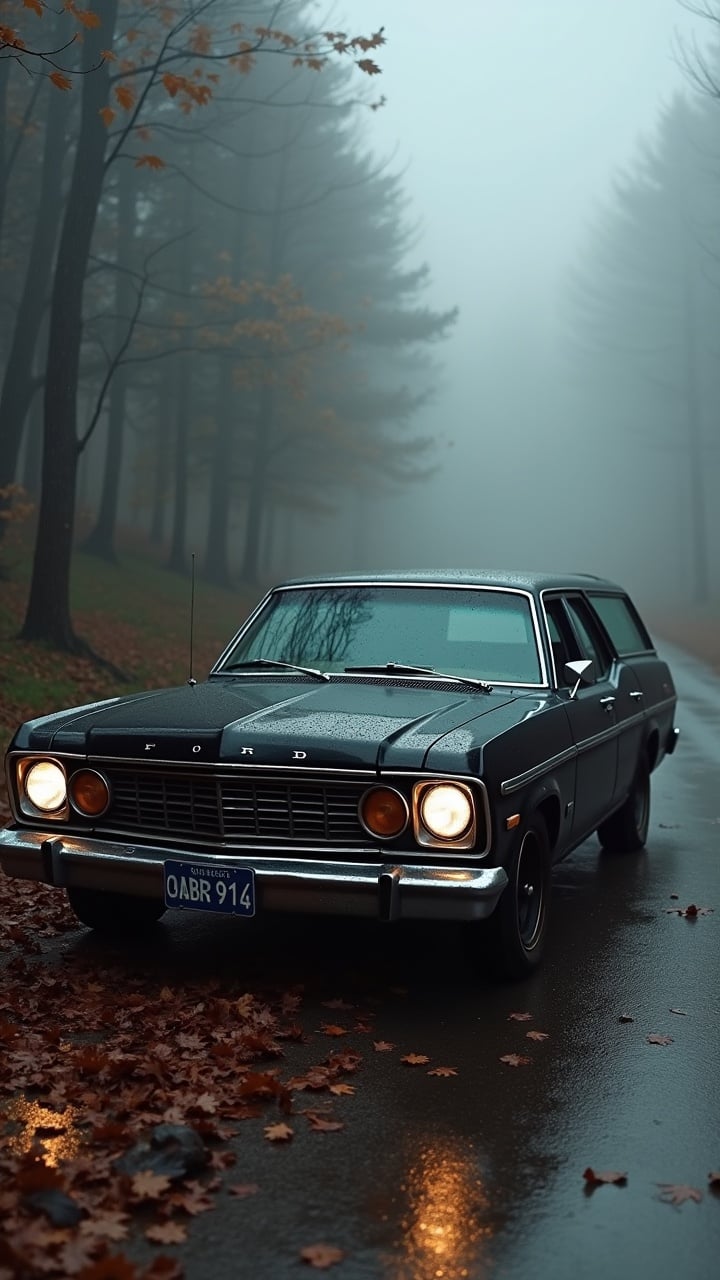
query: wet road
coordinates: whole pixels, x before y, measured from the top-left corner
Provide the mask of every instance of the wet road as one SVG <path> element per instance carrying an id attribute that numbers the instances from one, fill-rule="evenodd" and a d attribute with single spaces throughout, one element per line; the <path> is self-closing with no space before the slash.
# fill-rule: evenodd
<path id="1" fill-rule="evenodd" d="M 261 1135 L 269 1117 L 242 1122 L 234 1144 L 238 1159 L 226 1181 L 257 1184 L 258 1192 L 243 1199 L 220 1193 L 215 1210 L 195 1220 L 182 1254 L 189 1280 L 281 1280 L 303 1274 L 298 1252 L 307 1245 L 326 1241 L 346 1254 L 329 1273 L 343 1280 L 456 1280 L 489 1276 L 539 1280 L 708 1277 L 720 1275 L 720 1195 L 708 1188 L 708 1173 L 720 1164 L 720 684 L 700 665 L 670 654 L 682 701 L 677 720 L 683 734 L 677 752 L 655 774 L 649 848 L 639 855 L 608 856 L 591 840 L 555 871 L 551 944 L 544 971 L 523 983 L 497 988 L 485 976 L 471 937 L 458 928 L 294 920 L 249 926 L 223 919 L 174 917 L 143 961 L 176 978 L 187 974 L 247 973 L 248 990 L 260 979 L 304 989 L 302 1020 L 309 1040 L 289 1049 L 282 1075 L 296 1073 L 335 1050 L 357 1049 L 363 1056 L 351 1095 L 332 1100 L 332 1116 L 344 1122 L 342 1132 L 314 1133 L 302 1115 L 291 1117 L 296 1136 L 288 1144 L 271 1144 Z M 677 1208 L 659 1199 L 659 1184 L 687 1184 L 703 1194 Z M 626 1172 L 627 1184 L 585 1189 L 585 1167 Z M 319 1028 L 330 1020 L 352 1028 L 359 1010 L 374 1028 L 331 1040 Z M 716 909 L 692 921 L 667 912 L 691 903 Z M 326 1108 L 327 1098 L 301 1094 L 297 1107 Z M 330 1012 L 323 1001 L 340 997 L 355 1008 Z M 530 1060 L 516 1068 L 499 1060 L 514 1052 Z M 402 1064 L 408 1052 L 428 1056 L 427 1064 Z M 454 1067 L 457 1075 L 428 1075 L 436 1067 Z M 673 1037 L 670 1044 L 647 1043 L 652 1034 Z M 79 934 L 70 947 L 97 946 Z M 547 1033 L 544 1041 L 527 1038 L 529 1030 Z M 376 1052 L 376 1039 L 396 1047 Z"/>

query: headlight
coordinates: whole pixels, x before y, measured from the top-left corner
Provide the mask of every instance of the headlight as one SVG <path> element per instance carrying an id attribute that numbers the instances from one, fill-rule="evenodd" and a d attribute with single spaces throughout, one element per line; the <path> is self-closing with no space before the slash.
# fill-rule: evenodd
<path id="1" fill-rule="evenodd" d="M 81 769 L 73 774 L 69 783 L 69 798 L 74 808 L 84 816 L 93 817 L 99 817 L 108 807 L 110 796 L 109 787 L 105 778 L 99 773 L 90 769 Z"/>
<path id="2" fill-rule="evenodd" d="M 42 813 L 54 813 L 63 808 L 67 798 L 67 788 L 65 775 L 63 769 L 53 761 L 44 760 L 31 764 L 24 775 L 23 782 L 24 793 L 35 809 Z"/>
<path id="3" fill-rule="evenodd" d="M 370 834 L 376 837 L 387 839 L 399 835 L 406 827 L 408 820 L 408 806 L 402 795 L 391 788 L 375 787 L 365 793 L 360 802 L 359 815 L 361 823 Z"/>
<path id="4" fill-rule="evenodd" d="M 453 841 L 461 839 L 469 829 L 473 820 L 473 805 L 466 789 L 452 783 L 440 783 L 430 786 L 421 792 L 419 800 L 419 815 L 422 824 L 430 835 L 441 841 Z"/>

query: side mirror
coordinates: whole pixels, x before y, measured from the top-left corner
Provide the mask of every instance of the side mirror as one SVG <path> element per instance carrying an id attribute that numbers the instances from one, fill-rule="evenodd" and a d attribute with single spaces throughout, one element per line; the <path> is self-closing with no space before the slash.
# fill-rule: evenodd
<path id="1" fill-rule="evenodd" d="M 574 698 L 580 685 L 589 686 L 595 682 L 594 663 L 589 659 L 571 661 L 566 663 L 563 670 L 564 676 L 569 685 L 571 685 L 570 698 Z"/>

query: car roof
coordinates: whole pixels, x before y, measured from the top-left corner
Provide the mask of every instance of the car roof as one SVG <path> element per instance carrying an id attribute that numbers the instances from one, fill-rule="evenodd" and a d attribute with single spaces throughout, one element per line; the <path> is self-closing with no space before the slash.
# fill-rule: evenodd
<path id="1" fill-rule="evenodd" d="M 358 573 L 290 579 L 280 583 L 276 589 L 287 587 L 353 584 L 449 585 L 503 587 L 530 592 L 535 596 L 546 590 L 608 590 L 619 592 L 624 589 L 609 580 L 590 574 L 542 572 L 538 571 L 490 570 L 453 568 L 449 569 L 408 569 L 375 573 Z"/>

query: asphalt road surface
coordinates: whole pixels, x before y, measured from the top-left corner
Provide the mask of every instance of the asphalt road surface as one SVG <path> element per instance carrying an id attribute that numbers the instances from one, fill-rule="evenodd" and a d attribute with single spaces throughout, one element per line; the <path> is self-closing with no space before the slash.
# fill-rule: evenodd
<path id="1" fill-rule="evenodd" d="M 247 972 L 248 990 L 258 979 L 304 989 L 303 1021 L 308 1041 L 289 1050 L 295 1072 L 339 1048 L 363 1053 L 352 1094 L 332 1100 L 332 1115 L 345 1123 L 339 1132 L 316 1133 L 297 1115 L 293 1141 L 275 1145 L 262 1137 L 267 1118 L 242 1122 L 233 1140 L 238 1159 L 229 1180 L 258 1186 L 252 1196 L 219 1196 L 215 1210 L 196 1219 L 181 1253 L 189 1280 L 281 1280 L 312 1272 L 300 1262 L 300 1249 L 321 1241 L 343 1251 L 344 1258 L 326 1272 L 339 1280 L 479 1280 L 487 1276 L 537 1280 L 714 1277 L 720 1276 L 720 1192 L 710 1187 L 707 1174 L 720 1169 L 720 682 L 700 665 L 671 651 L 669 656 L 681 698 L 677 721 L 682 735 L 676 753 L 654 774 L 651 831 L 646 852 L 608 857 L 592 839 L 555 870 L 551 945 L 543 972 L 520 984 L 496 987 L 484 974 L 475 936 L 453 927 L 291 919 L 253 923 L 175 914 L 141 959 L 171 980 L 183 975 Z M 352 1024 L 358 1010 L 373 1026 L 331 1042 L 319 1029 L 330 1020 Z M 626 1174 L 625 1184 L 588 1186 L 586 1168 Z M 674 1205 L 666 1186 L 693 1188 L 702 1196 Z M 72 949 L 102 946 L 80 931 L 63 942 Z M 670 913 L 691 905 L 715 909 L 692 918 Z M 325 1001 L 340 998 L 355 1010 L 330 1012 Z M 428 1063 L 402 1063 L 407 1054 L 426 1055 Z M 515 1066 L 500 1060 L 510 1053 L 529 1060 Z M 427 1074 L 438 1067 L 452 1068 L 457 1074 Z M 647 1036 L 672 1037 L 668 1043 L 650 1043 Z"/>

